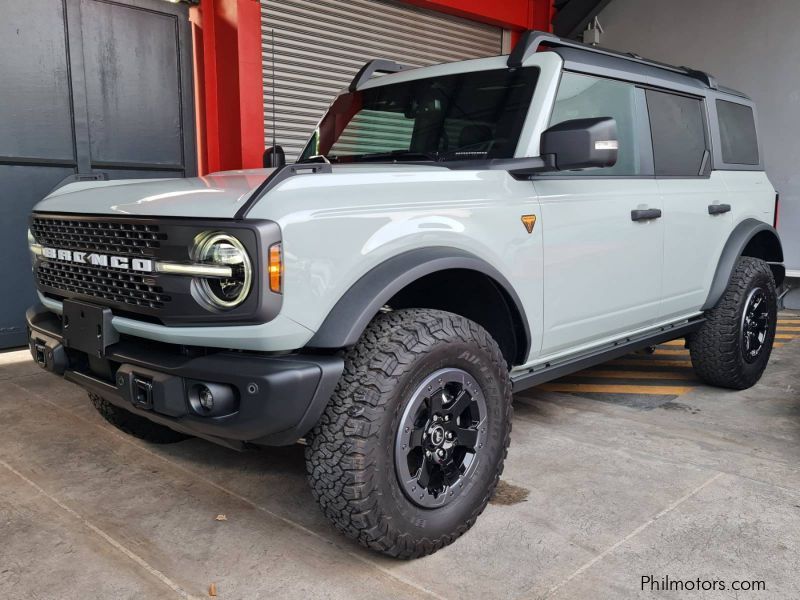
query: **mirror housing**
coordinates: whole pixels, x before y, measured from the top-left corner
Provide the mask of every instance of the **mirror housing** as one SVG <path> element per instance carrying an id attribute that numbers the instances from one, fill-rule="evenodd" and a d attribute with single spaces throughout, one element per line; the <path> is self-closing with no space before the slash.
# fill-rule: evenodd
<path id="1" fill-rule="evenodd" d="M 277 145 L 266 148 L 263 155 L 263 168 L 281 168 L 286 165 L 285 152 L 281 146 Z"/>
<path id="2" fill-rule="evenodd" d="M 615 119 L 607 117 L 570 120 L 554 125 L 542 133 L 540 147 L 542 157 L 551 157 L 556 170 L 561 171 L 591 168 L 598 168 L 614 166 L 618 158 L 618 148 L 617 125 Z"/>

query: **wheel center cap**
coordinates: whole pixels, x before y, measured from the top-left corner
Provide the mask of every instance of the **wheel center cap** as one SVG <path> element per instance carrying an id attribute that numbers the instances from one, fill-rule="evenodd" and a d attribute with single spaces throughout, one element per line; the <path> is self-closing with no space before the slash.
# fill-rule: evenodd
<path id="1" fill-rule="evenodd" d="M 444 441 L 445 437 L 445 431 L 441 424 L 433 427 L 430 431 L 430 438 L 433 445 L 437 447 L 441 446 Z"/>

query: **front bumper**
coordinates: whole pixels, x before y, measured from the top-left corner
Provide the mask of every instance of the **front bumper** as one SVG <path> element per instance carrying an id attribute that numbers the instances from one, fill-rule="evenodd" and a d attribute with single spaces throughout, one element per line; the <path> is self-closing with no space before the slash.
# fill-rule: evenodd
<path id="1" fill-rule="evenodd" d="M 231 447 L 241 448 L 247 443 L 259 445 L 287 445 L 304 436 L 317 422 L 334 390 L 343 369 L 343 359 L 337 356 L 292 354 L 279 356 L 231 351 L 207 351 L 123 336 L 120 341 L 108 347 L 103 357 L 96 357 L 64 346 L 61 318 L 38 304 L 27 311 L 30 353 L 40 366 L 73 382 L 113 404 L 169 428 Z M 205 416 L 198 414 L 192 395 L 198 385 L 207 385 L 213 390 L 224 389 L 229 396 L 225 415 Z"/>

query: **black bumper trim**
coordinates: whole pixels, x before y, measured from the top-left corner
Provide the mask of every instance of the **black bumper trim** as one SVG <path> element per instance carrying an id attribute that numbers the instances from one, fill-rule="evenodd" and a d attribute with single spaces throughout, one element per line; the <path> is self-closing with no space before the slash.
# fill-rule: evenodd
<path id="1" fill-rule="evenodd" d="M 292 354 L 279 356 L 235 351 L 221 351 L 195 356 L 187 355 L 182 347 L 126 337 L 109 347 L 102 359 L 89 358 L 86 354 L 64 347 L 60 319 L 40 304 L 29 309 L 26 315 L 31 353 L 40 366 L 101 396 L 111 403 L 169 428 L 231 447 L 241 447 L 246 443 L 274 446 L 291 444 L 308 433 L 320 417 L 342 373 L 344 364 L 341 356 Z M 188 383 L 197 381 L 230 385 L 235 390 L 238 401 L 237 411 L 218 417 L 202 417 L 193 411 L 187 398 Z M 130 376 L 134 373 L 155 383 L 152 409 L 146 411 L 134 405 L 131 395 Z"/>

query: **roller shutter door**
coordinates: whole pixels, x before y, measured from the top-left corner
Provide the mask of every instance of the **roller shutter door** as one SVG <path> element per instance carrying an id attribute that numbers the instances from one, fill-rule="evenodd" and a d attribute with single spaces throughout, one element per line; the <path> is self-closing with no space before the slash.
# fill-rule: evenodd
<path id="1" fill-rule="evenodd" d="M 364 62 L 373 58 L 387 58 L 413 67 L 497 55 L 502 52 L 502 29 L 496 27 L 391 2 L 376 0 L 261 0 L 262 18 L 262 53 L 264 73 L 264 105 L 266 146 L 272 145 L 273 133 L 286 152 L 288 161 L 293 161 L 301 151 L 333 97 L 346 87 Z M 272 80 L 272 32 L 274 32 L 274 87 Z"/>

